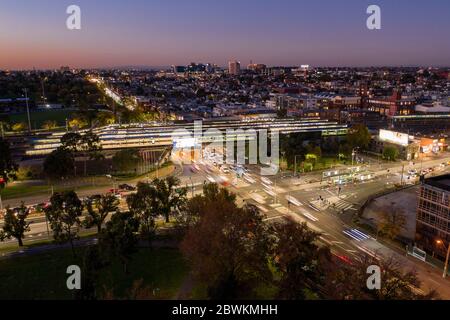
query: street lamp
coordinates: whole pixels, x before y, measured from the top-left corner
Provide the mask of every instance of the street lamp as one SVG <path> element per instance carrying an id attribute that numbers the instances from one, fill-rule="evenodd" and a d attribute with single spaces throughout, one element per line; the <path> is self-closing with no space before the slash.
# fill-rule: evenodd
<path id="1" fill-rule="evenodd" d="M 448 269 L 448 265 L 450 254 L 450 245 L 446 246 L 442 240 L 438 240 L 437 239 L 436 244 L 441 245 L 447 250 L 446 258 L 444 267 L 443 278 L 446 278 Z"/>
<path id="2" fill-rule="evenodd" d="M 358 148 L 359 147 L 355 147 L 354 149 L 353 147 L 352 154 L 352 167 L 354 164 L 354 158 L 356 155 L 356 151 Z"/>
<path id="3" fill-rule="evenodd" d="M 113 188 L 113 192 L 115 193 L 115 181 L 113 176 L 109 174 L 107 174 L 106 177 L 110 179 L 111 179 Z"/>
<path id="4" fill-rule="evenodd" d="M 25 88 L 23 90 L 25 94 L 25 99 L 26 103 L 27 113 L 28 125 L 29 133 L 31 133 L 31 122 L 29 106 L 28 99 L 28 90 L 29 89 Z"/>

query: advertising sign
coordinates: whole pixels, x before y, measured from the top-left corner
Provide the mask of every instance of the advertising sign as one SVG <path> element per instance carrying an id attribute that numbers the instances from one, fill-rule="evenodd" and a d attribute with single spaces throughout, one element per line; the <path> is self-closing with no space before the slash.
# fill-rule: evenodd
<path id="1" fill-rule="evenodd" d="M 386 130 L 381 129 L 379 135 L 379 140 L 403 146 L 407 146 L 409 141 L 409 135 L 407 134 Z"/>

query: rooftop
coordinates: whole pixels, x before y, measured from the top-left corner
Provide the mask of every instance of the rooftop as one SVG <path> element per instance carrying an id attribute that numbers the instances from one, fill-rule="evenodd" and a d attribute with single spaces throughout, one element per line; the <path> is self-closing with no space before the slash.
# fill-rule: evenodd
<path id="1" fill-rule="evenodd" d="M 425 179 L 425 183 L 434 187 L 448 191 L 450 191 L 450 174 L 446 174 L 446 175 L 439 176 Z"/>

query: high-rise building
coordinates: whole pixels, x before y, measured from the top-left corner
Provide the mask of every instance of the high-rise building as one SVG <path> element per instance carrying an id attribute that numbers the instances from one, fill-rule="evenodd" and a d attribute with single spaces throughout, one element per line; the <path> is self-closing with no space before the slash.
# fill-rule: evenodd
<path id="1" fill-rule="evenodd" d="M 236 61 L 230 61 L 228 70 L 230 75 L 239 75 L 240 73 L 240 62 Z"/>
<path id="2" fill-rule="evenodd" d="M 418 197 L 416 240 L 418 246 L 430 253 L 432 253 L 444 259 L 446 250 L 438 243 L 443 243 L 450 246 L 450 174 L 445 175 L 422 180 Z"/>
<path id="3" fill-rule="evenodd" d="M 259 72 L 264 71 L 262 70 L 266 69 L 266 65 L 264 64 L 263 64 L 250 63 L 247 67 L 247 69 L 252 71 Z"/>

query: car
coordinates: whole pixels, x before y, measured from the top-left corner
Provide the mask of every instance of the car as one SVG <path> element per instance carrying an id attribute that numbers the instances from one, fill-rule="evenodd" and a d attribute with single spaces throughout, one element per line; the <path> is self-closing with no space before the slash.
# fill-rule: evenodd
<path id="1" fill-rule="evenodd" d="M 217 182 L 221 184 L 222 186 L 226 186 L 225 187 L 230 185 L 228 178 L 227 178 L 223 176 L 218 176 L 217 178 Z"/>
<path id="2" fill-rule="evenodd" d="M 200 169 L 198 165 L 195 164 L 190 166 L 190 170 L 192 173 L 196 173 L 200 171 Z"/>
<path id="3" fill-rule="evenodd" d="M 249 174 L 244 174 L 243 177 L 248 183 L 252 184 L 256 183 L 256 180 L 252 178 Z"/>
<path id="4" fill-rule="evenodd" d="M 290 205 L 291 204 L 292 204 L 296 206 L 300 206 L 302 205 L 295 197 L 288 195 L 287 194 L 286 199 Z"/>
<path id="5" fill-rule="evenodd" d="M 128 184 L 121 184 L 120 186 L 119 184 L 119 189 L 127 191 L 135 191 L 136 189 L 137 188 Z"/>
<path id="6" fill-rule="evenodd" d="M 230 169 L 226 166 L 222 166 L 221 169 L 222 172 L 228 174 L 226 173 L 230 173 Z"/>
<path id="7" fill-rule="evenodd" d="M 42 212 L 42 211 L 50 206 L 50 202 L 48 200 L 47 202 L 43 202 L 36 205 L 35 207 L 37 212 Z"/>
<path id="8" fill-rule="evenodd" d="M 271 185 L 273 184 L 271 180 L 265 177 L 261 177 L 261 179 L 262 183 L 267 185 Z"/>

